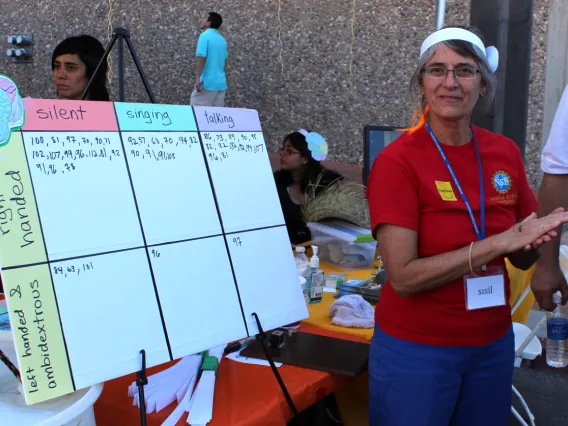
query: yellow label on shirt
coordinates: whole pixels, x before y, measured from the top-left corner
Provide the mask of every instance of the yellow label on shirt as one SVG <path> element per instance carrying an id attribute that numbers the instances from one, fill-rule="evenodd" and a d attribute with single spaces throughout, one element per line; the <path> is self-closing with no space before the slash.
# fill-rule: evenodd
<path id="1" fill-rule="evenodd" d="M 450 182 L 447 182 L 435 181 L 436 186 L 441 197 L 444 201 L 457 201 L 457 199 L 454 193 Z"/>

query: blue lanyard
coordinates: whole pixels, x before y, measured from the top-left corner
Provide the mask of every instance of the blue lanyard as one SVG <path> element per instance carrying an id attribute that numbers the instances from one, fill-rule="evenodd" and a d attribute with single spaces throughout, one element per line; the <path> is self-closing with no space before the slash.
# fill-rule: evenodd
<path id="1" fill-rule="evenodd" d="M 471 207 L 465 194 L 450 163 L 441 146 L 430 126 L 427 122 L 425 126 L 429 133 L 445 164 L 464 203 L 468 212 L 476 234 L 478 239 L 481 240 L 485 238 L 485 211 L 484 188 L 482 166 L 480 155 L 475 135 L 472 128 L 471 131 L 476 152 L 479 171 L 480 183 L 480 203 L 481 223 L 479 228 Z"/>

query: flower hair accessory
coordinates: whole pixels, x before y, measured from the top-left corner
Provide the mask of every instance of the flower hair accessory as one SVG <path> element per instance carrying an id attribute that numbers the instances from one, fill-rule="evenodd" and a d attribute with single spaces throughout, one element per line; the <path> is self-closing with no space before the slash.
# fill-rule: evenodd
<path id="1" fill-rule="evenodd" d="M 11 79 L 4 75 L 0 74 L 0 146 L 5 145 L 10 139 L 11 132 L 18 130 L 23 126 L 25 119 L 25 107 L 16 85 Z"/>
<path id="2" fill-rule="evenodd" d="M 302 134 L 306 139 L 307 143 L 313 159 L 317 161 L 321 161 L 326 159 L 328 152 L 328 145 L 324 137 L 319 134 L 315 132 L 309 132 L 305 129 L 301 129 L 297 131 Z"/>
<path id="3" fill-rule="evenodd" d="M 451 40 L 459 40 L 468 42 L 479 48 L 485 57 L 492 72 L 497 70 L 499 62 L 499 54 L 497 49 L 493 46 L 486 47 L 478 36 L 471 32 L 461 28 L 445 28 L 433 33 L 425 39 L 421 46 L 420 55 L 421 58 L 429 48 L 438 43 Z"/>

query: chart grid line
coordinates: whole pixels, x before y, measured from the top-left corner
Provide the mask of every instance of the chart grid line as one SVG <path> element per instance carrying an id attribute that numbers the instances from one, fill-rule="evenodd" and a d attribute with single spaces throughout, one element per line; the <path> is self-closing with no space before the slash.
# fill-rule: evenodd
<path id="1" fill-rule="evenodd" d="M 216 190 L 207 158 L 204 143 L 201 136 L 201 132 L 198 132 L 198 136 L 202 153 L 210 184 L 219 220 L 228 257 L 239 303 L 244 324 L 247 336 L 250 336 L 239 289 L 236 274 L 233 263 L 233 260 L 231 256 L 229 245 L 223 222 Z M 192 106 L 191 108 L 197 128 L 199 129 L 199 125 L 195 111 L 195 110 Z"/>
<path id="2" fill-rule="evenodd" d="M 51 284 L 54 296 L 57 312 L 59 324 L 63 341 L 73 389 L 75 391 L 77 391 L 72 367 L 70 360 L 69 352 L 61 317 L 57 293 L 49 260 L 49 256 L 45 239 L 42 222 L 36 195 L 35 192 L 35 188 L 26 149 L 24 135 L 24 131 L 21 131 L 21 140 L 24 151 L 24 156 L 25 158 L 33 194 L 39 224 L 45 251 L 45 255 L 50 276 Z"/>
<path id="3" fill-rule="evenodd" d="M 115 103 L 113 103 L 113 108 L 118 128 L 118 132 L 129 179 L 136 209 L 145 249 L 146 255 L 151 276 L 157 303 L 169 355 L 171 361 L 173 361 L 173 355 L 165 321 L 155 277 L 148 247 L 145 233 L 142 222 L 136 194 L 133 182 L 129 164 L 120 127 L 120 123 L 116 109 Z M 148 348 L 139 348 L 143 350 Z"/>
<path id="4" fill-rule="evenodd" d="M 168 241 L 160 243 L 150 244 L 147 246 L 137 246 L 126 248 L 95 253 L 56 259 L 44 262 L 40 262 L 29 264 L 24 264 L 5 267 L 1 269 L 6 271 L 41 265 L 49 263 L 54 263 L 80 259 L 93 257 L 130 251 L 148 248 L 159 247 L 167 245 L 189 242 L 211 238 L 221 237 L 224 234 L 212 234 L 210 235 L 177 240 Z"/>
<path id="5" fill-rule="evenodd" d="M 227 232 L 225 235 L 232 235 L 244 233 L 257 231 L 275 228 L 283 227 L 287 226 L 284 224 L 280 224 L 276 225 L 272 225 L 261 227 L 248 229 L 244 230 Z"/>

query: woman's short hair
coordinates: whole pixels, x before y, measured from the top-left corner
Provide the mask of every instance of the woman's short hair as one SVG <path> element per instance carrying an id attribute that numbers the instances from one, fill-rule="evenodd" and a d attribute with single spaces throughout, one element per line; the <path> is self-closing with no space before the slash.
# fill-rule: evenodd
<path id="1" fill-rule="evenodd" d="M 86 75 L 89 80 L 91 78 L 98 64 L 104 55 L 105 50 L 101 42 L 94 37 L 89 35 L 80 35 L 67 38 L 57 45 L 53 52 L 51 64 L 53 70 L 55 66 L 55 61 L 57 57 L 67 54 L 76 54 L 79 58 L 86 66 Z M 105 60 L 102 65 L 90 89 L 88 96 L 88 100 L 103 101 L 109 101 L 109 95 L 106 86 L 106 82 L 108 66 Z"/>
<path id="2" fill-rule="evenodd" d="M 472 58 L 477 62 L 480 68 L 482 81 L 487 87 L 485 96 L 481 97 L 478 102 L 487 108 L 494 99 L 497 87 L 497 78 L 489 67 L 484 53 L 476 46 L 469 42 L 460 40 L 448 40 L 441 42 L 445 45 L 461 56 Z M 423 71 L 425 66 L 435 53 L 438 43 L 428 49 L 421 57 L 409 83 L 409 92 L 413 101 L 418 100 L 418 104 L 423 112 L 426 105 L 426 100 L 420 89 L 423 83 Z M 471 32 L 478 36 L 485 45 L 484 37 L 476 27 L 470 26 L 451 25 L 445 28 L 460 28 Z"/>

